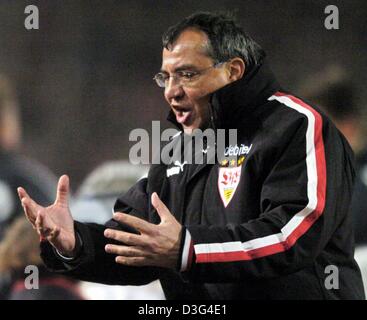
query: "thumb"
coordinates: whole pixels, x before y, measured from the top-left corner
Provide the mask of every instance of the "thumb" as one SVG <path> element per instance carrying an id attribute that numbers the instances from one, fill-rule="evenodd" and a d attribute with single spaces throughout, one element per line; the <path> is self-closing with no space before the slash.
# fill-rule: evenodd
<path id="1" fill-rule="evenodd" d="M 164 203 L 163 203 L 159 197 L 156 192 L 154 192 L 151 197 L 151 200 L 152 204 L 156 210 L 161 219 L 161 221 L 165 221 L 172 217 L 172 215 L 171 213 Z"/>
<path id="2" fill-rule="evenodd" d="M 66 175 L 64 175 L 60 177 L 57 188 L 57 193 L 55 203 L 55 205 L 68 206 L 68 202 L 69 186 L 69 177 Z"/>

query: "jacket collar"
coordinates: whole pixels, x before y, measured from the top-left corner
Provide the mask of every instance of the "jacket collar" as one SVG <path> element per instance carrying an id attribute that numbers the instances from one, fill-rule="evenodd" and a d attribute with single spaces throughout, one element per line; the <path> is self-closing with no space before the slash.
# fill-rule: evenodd
<path id="1" fill-rule="evenodd" d="M 265 61 L 258 65 L 257 65 L 241 79 L 229 84 L 213 93 L 211 100 L 211 107 L 213 123 L 212 124 L 216 129 L 223 128 L 235 128 L 244 121 L 251 118 L 251 115 L 257 107 L 261 105 L 274 93 L 279 91 L 280 87 L 272 72 Z M 171 122 L 182 131 L 181 125 L 177 123 L 174 113 L 170 109 L 167 120 Z M 243 117 L 246 113 L 247 117 Z"/>

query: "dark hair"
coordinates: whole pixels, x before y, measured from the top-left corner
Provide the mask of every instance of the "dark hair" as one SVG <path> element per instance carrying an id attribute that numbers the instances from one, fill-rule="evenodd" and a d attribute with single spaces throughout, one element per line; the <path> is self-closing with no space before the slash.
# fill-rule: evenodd
<path id="1" fill-rule="evenodd" d="M 236 22 L 232 14 L 228 13 L 220 13 L 216 14 L 207 12 L 198 12 L 187 17 L 177 24 L 171 27 L 163 34 L 162 39 L 163 46 L 167 49 L 174 43 L 182 32 L 189 28 L 194 28 L 204 32 L 208 36 L 209 42 L 208 55 L 213 59 L 215 63 L 224 62 L 236 57 L 239 57 L 243 59 L 248 70 L 251 70 L 253 66 L 260 63 L 265 54 L 263 50 L 255 41 L 250 38 Z"/>
<path id="2" fill-rule="evenodd" d="M 330 116 L 335 120 L 340 121 L 346 119 L 362 117 L 362 111 L 359 106 L 356 88 L 345 68 L 339 65 L 331 65 L 326 67 L 323 71 L 314 74 L 301 85 L 299 89 L 300 94 L 304 97 L 317 105 Z"/>
<path id="3" fill-rule="evenodd" d="M 341 82 L 339 83 L 335 83 L 323 88 L 312 97 L 311 98 L 319 103 L 320 107 L 324 109 L 331 117 L 337 120 L 342 120 L 346 118 L 355 117 L 360 117 L 360 111 L 356 103 L 355 95 L 355 91 L 352 83 L 348 82 Z"/>

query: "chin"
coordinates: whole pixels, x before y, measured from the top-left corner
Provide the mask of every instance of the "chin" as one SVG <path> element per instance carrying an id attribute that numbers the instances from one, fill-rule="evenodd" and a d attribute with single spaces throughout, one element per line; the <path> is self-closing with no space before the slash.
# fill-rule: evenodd
<path id="1" fill-rule="evenodd" d="M 196 121 L 199 123 L 193 123 L 188 126 L 183 126 L 183 129 L 186 134 L 191 134 L 193 130 L 200 129 L 200 130 L 204 130 L 208 128 L 207 123 L 200 122 Z"/>
<path id="2" fill-rule="evenodd" d="M 184 128 L 183 129 L 184 133 L 189 135 L 193 133 L 191 132 L 195 129 L 191 127 L 186 127 Z"/>

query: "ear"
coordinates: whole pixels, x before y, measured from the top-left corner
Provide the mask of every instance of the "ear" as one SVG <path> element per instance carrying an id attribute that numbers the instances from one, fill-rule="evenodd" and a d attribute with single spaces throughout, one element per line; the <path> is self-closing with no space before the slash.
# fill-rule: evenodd
<path id="1" fill-rule="evenodd" d="M 241 79 L 243 77 L 245 70 L 245 64 L 242 58 L 236 57 L 238 58 L 233 58 L 233 59 L 229 61 L 228 66 L 229 73 L 229 78 L 231 82 Z"/>

